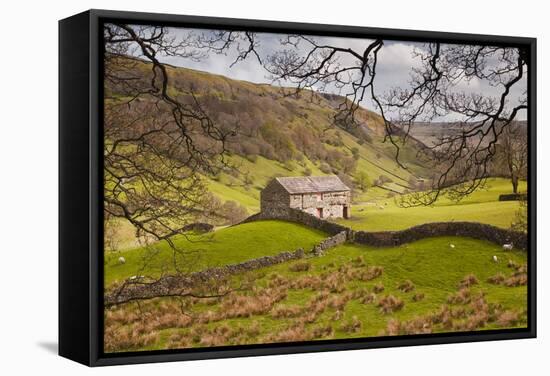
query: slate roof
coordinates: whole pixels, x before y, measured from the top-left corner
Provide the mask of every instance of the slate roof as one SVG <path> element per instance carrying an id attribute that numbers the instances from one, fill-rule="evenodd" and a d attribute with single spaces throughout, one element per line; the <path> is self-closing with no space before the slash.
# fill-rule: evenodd
<path id="1" fill-rule="evenodd" d="M 285 190 L 291 194 L 310 193 L 337 192 L 350 191 L 350 188 L 345 185 L 337 176 L 334 175 L 330 176 L 318 176 L 296 177 L 279 177 L 275 179 L 285 188 Z"/>

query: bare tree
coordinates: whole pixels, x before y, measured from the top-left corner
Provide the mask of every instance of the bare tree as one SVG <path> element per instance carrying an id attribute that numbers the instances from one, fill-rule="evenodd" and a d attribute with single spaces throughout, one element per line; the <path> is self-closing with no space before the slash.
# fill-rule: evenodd
<path id="1" fill-rule="evenodd" d="M 265 59 L 261 59 L 256 49 L 258 45 L 257 39 L 253 36 L 248 48 L 240 48 L 246 55 L 238 55 L 243 59 L 253 51 L 269 73 L 273 81 L 292 87 L 286 90 L 286 95 L 295 95 L 306 90 L 313 94 L 327 89 L 339 91 L 342 99 L 334 116 L 334 124 L 348 129 L 358 125 L 357 111 L 361 105 L 370 100 L 383 118 L 386 138 L 395 148 L 395 160 L 399 166 L 406 169 L 400 158 L 400 150 L 409 138 L 410 129 L 419 121 L 429 121 L 447 116 L 455 116 L 462 127 L 462 132 L 443 137 L 434 145 L 420 149 L 418 157 L 435 174 L 429 177 L 431 184 L 428 190 L 403 197 L 399 204 L 406 207 L 432 204 L 442 195 L 447 194 L 458 200 L 471 193 L 484 184 L 489 174 L 489 166 L 495 155 L 495 147 L 503 131 L 516 119 L 519 112 L 527 109 L 526 90 L 519 99 L 510 94 L 523 86 L 529 63 L 526 51 L 516 48 L 497 46 L 427 43 L 414 49 L 414 58 L 421 62 L 419 67 L 411 67 L 410 81 L 381 95 L 375 89 L 380 52 L 384 46 L 384 41 L 380 39 L 365 41 L 364 48 L 358 49 L 332 43 L 309 35 L 288 35 L 281 38 L 282 49 L 274 52 Z M 475 80 L 482 82 L 485 86 L 494 88 L 497 93 L 493 95 L 466 92 L 461 85 Z M 229 42 L 222 47 L 228 50 L 231 45 L 229 36 L 221 39 Z M 230 38 L 236 38 L 233 32 Z"/>
<path id="2" fill-rule="evenodd" d="M 527 172 L 528 152 L 527 148 L 528 144 L 527 140 L 526 127 L 521 125 L 519 122 L 511 124 L 503 130 L 501 139 L 499 143 L 502 148 L 502 152 L 504 156 L 504 160 L 508 175 L 511 180 L 511 182 L 513 189 L 513 193 L 517 194 L 518 192 L 519 180 L 527 178 Z"/>
<path id="3" fill-rule="evenodd" d="M 156 240 L 166 240 L 174 249 L 173 236 L 181 233 L 184 226 L 197 216 L 215 215 L 216 211 L 208 195 L 204 195 L 205 188 L 202 176 L 216 173 L 227 164 L 225 160 L 226 142 L 235 133 L 234 129 L 216 125 L 199 102 L 191 88 L 177 86 L 171 79 L 169 67 L 159 61 L 159 56 L 174 56 L 195 60 L 203 57 L 201 50 L 196 48 L 197 38 L 191 34 L 185 38 L 173 38 L 164 27 L 117 24 L 104 24 L 104 66 L 105 80 L 104 117 L 104 209 L 107 216 L 127 219 L 136 228 L 139 235 L 147 235 Z"/>

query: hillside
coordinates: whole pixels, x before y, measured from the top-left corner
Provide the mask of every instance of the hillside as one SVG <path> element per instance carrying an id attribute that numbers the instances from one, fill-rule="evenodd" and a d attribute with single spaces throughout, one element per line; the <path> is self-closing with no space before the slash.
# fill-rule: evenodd
<path id="1" fill-rule="evenodd" d="M 259 210 L 259 192 L 269 180 L 276 176 L 316 175 L 337 174 L 349 185 L 358 189 L 358 177 L 366 178 L 368 187 L 378 183 L 388 194 L 405 191 L 416 177 L 426 177 L 425 167 L 416 164 L 416 154 L 421 143 L 413 139 L 401 150 L 401 158 L 408 170 L 400 168 L 394 161 L 395 151 L 390 143 L 383 143 L 384 125 L 379 115 L 361 108 L 357 112 L 359 126 L 348 129 L 333 126 L 333 117 L 342 98 L 334 95 L 305 92 L 297 96 L 283 96 L 280 87 L 233 80 L 226 77 L 184 68 L 167 66 L 171 84 L 168 91 L 181 102 L 188 103 L 195 99 L 216 124 L 236 128 L 236 134 L 227 141 L 228 160 L 233 169 L 226 169 L 215 175 L 204 174 L 211 192 L 223 201 L 234 201 L 245 207 L 249 214 Z M 108 81 L 105 92 L 107 101 L 123 103 L 126 99 L 123 88 L 110 86 Z M 146 81 L 151 71 L 146 62 L 137 61 L 131 68 Z M 143 106 L 144 98 L 130 104 L 136 108 Z M 361 184 L 362 190 L 356 189 L 356 197 L 363 193 L 365 184 Z"/>

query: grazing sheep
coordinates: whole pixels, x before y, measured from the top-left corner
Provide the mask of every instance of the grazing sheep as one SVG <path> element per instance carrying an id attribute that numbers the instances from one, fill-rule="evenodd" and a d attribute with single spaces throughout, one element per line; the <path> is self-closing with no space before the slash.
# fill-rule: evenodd
<path id="1" fill-rule="evenodd" d="M 450 248 L 454 249 L 455 247 L 455 245 L 451 243 L 450 246 Z"/>
<path id="2" fill-rule="evenodd" d="M 125 264 L 126 262 L 125 258 L 121 256 L 121 257 L 118 258 L 118 263 L 121 264 Z"/>
<path id="3" fill-rule="evenodd" d="M 380 205 L 379 208 L 381 210 L 385 209 L 384 208 L 384 206 Z"/>
<path id="4" fill-rule="evenodd" d="M 502 247 L 504 251 L 511 251 L 513 248 L 513 243 L 506 243 L 505 245 L 504 243 Z"/>
<path id="5" fill-rule="evenodd" d="M 493 260 L 496 264 L 498 261 L 498 259 L 496 255 L 493 256 Z"/>

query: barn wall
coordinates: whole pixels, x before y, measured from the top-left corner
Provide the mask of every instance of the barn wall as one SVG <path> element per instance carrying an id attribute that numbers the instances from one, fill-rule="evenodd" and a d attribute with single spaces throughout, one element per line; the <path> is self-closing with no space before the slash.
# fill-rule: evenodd
<path id="1" fill-rule="evenodd" d="M 318 215 L 317 208 L 323 208 L 323 218 L 339 218 L 343 217 L 343 207 L 348 206 L 348 213 L 350 212 L 351 196 L 349 191 L 347 192 L 332 192 L 320 194 L 321 193 L 304 194 L 302 195 L 301 206 L 290 206 L 293 208 L 301 209 L 310 214 L 317 216 Z"/>
<path id="2" fill-rule="evenodd" d="M 275 180 L 273 180 L 260 192 L 260 201 L 261 211 L 266 213 L 268 215 L 276 215 L 282 210 L 288 209 L 290 205 L 290 196 L 286 190 Z"/>

